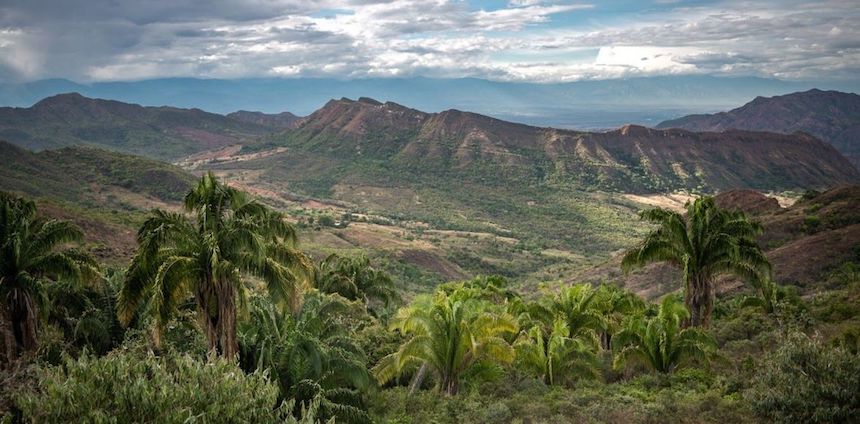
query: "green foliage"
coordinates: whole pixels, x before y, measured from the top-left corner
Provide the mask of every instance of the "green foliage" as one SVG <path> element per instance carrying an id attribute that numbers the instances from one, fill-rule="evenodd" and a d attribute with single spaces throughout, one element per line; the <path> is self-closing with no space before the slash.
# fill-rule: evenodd
<path id="1" fill-rule="evenodd" d="M 254 169 L 264 169 L 263 182 L 276 187 L 290 180 L 289 191 L 316 197 L 331 198 L 354 205 L 361 205 L 362 211 L 370 215 L 369 220 L 385 225 L 414 221 L 426 223 L 433 229 L 482 232 L 503 237 L 513 237 L 522 242 L 518 245 L 502 246 L 495 253 L 443 246 L 447 259 L 457 264 L 471 275 L 484 274 L 501 274 L 511 277 L 523 277 L 552 263 L 567 263 L 571 259 L 552 257 L 540 253 L 545 248 L 555 248 L 583 253 L 587 257 L 608 258 L 609 253 L 628 246 L 645 233 L 646 227 L 633 219 L 637 206 L 616 196 L 584 191 L 582 186 L 551 186 L 526 178 L 509 181 L 505 184 L 481 183 L 464 179 L 450 173 L 428 174 L 392 161 L 368 158 L 364 155 L 345 159 L 341 156 L 332 156 L 296 149 L 289 155 L 275 155 L 254 161 Z M 212 169 L 245 170 L 251 163 L 230 163 Z M 380 192 L 379 196 L 362 195 L 365 188 Z M 339 190 L 342 186 L 354 187 L 354 190 Z"/>
<path id="2" fill-rule="evenodd" d="M 35 197 L 74 204 L 79 207 L 109 208 L 115 210 L 138 209 L 127 204 L 138 194 L 168 202 L 179 201 L 193 184 L 194 177 L 173 165 L 140 157 L 94 148 L 77 146 L 35 153 L 12 147 L 0 142 L 0 151 L 5 160 L 0 169 L 0 190 L 11 190 Z"/>
<path id="3" fill-rule="evenodd" d="M 536 325 L 521 333 L 514 345 L 517 354 L 516 365 L 518 369 L 536 376 L 549 385 L 560 384 L 571 384 L 580 378 L 597 378 L 599 368 L 592 339 L 584 339 L 580 337 L 570 337 L 570 332 L 566 321 L 559 316 L 552 324 L 550 331 L 545 335 L 546 330 L 540 325 Z"/>
<path id="4" fill-rule="evenodd" d="M 516 354 L 504 336 L 517 331 L 517 326 L 513 317 L 482 299 L 473 297 L 471 292 L 456 290 L 449 294 L 441 290 L 432 296 L 424 295 L 415 298 L 411 304 L 399 311 L 392 324 L 392 328 L 412 337 L 395 352 L 385 357 L 373 368 L 373 372 L 379 382 L 383 384 L 401 374 L 410 366 L 425 367 L 435 376 L 438 390 L 452 396 L 458 392 L 462 376 L 476 366 L 490 366 L 510 363 Z"/>
<path id="5" fill-rule="evenodd" d="M 803 228 L 806 233 L 810 234 L 814 233 L 818 230 L 821 225 L 821 220 L 818 216 L 814 215 L 809 215 L 804 218 L 803 223 Z"/>
<path id="6" fill-rule="evenodd" d="M 686 204 L 687 215 L 663 209 L 652 209 L 641 212 L 641 219 L 658 225 L 639 246 L 627 252 L 622 261 L 622 267 L 627 270 L 654 262 L 666 262 L 683 270 L 685 293 L 685 302 L 690 311 L 692 326 L 707 326 L 710 320 L 714 301 L 714 280 L 718 275 L 727 274 L 754 281 L 769 277 L 771 272 L 769 261 L 757 244 L 756 238 L 762 231 L 761 225 L 749 221 L 743 212 L 725 210 L 717 207 L 712 197 L 702 197 Z"/>
<path id="7" fill-rule="evenodd" d="M 470 280 L 448 282 L 438 286 L 437 290 L 442 291 L 450 295 L 456 293 L 461 297 L 480 299 L 496 304 L 503 304 L 519 297 L 518 294 L 509 288 L 510 283 L 504 277 L 496 275 L 490 275 L 488 276 L 480 275 Z"/>
<path id="8" fill-rule="evenodd" d="M 611 350 L 611 345 L 612 337 L 619 332 L 625 319 L 630 316 L 636 315 L 644 311 L 646 307 L 645 301 L 634 293 L 610 284 L 601 284 L 597 289 L 595 298 L 591 303 L 591 308 L 599 314 L 599 334 L 602 350 Z"/>
<path id="9" fill-rule="evenodd" d="M 767 314 L 774 314 L 781 311 L 788 311 L 801 305 L 802 301 L 796 291 L 791 288 L 780 285 L 769 278 L 755 281 L 756 288 L 758 292 L 757 296 L 748 296 L 743 299 L 741 306 L 758 308 Z"/>
<path id="10" fill-rule="evenodd" d="M 394 423 L 429 423 L 452 424 L 485 423 L 655 423 L 750 423 L 757 422 L 742 398 L 726 392 L 719 382 L 699 374 L 682 372 L 670 376 L 646 375 L 620 383 L 606 384 L 595 381 L 582 381 L 573 389 L 562 386 L 549 387 L 534 379 L 520 377 L 513 373 L 502 379 L 482 384 L 474 390 L 465 391 L 454 397 L 439 396 L 432 392 L 410 392 L 405 388 L 397 387 L 374 393 L 370 405 L 377 422 Z"/>
<path id="11" fill-rule="evenodd" d="M 317 221 L 321 226 L 328 227 L 334 227 L 336 222 L 334 218 L 330 215 L 325 214 L 318 217 Z"/>
<path id="12" fill-rule="evenodd" d="M 65 221 L 42 219 L 38 217 L 35 204 L 31 201 L 0 192 L 0 338 L 0 348 L 0 362 L 8 362 L 16 359 L 19 353 L 33 350 L 38 347 L 39 319 L 50 307 L 48 300 L 49 288 L 60 280 L 73 284 L 82 284 L 96 279 L 99 273 L 98 265 L 90 255 L 80 250 L 68 247 L 83 240 L 83 233 L 77 226 Z"/>
<path id="13" fill-rule="evenodd" d="M 388 307 L 390 302 L 398 298 L 392 279 L 388 274 L 371 266 L 369 258 L 362 256 L 354 258 L 331 255 L 320 263 L 319 268 L 315 275 L 314 286 L 324 293 L 335 293 L 349 300 L 361 300 L 370 312 L 379 317 L 380 311 Z"/>
<path id="14" fill-rule="evenodd" d="M 313 266 L 304 254 L 295 248 L 297 240 L 295 229 L 282 215 L 247 197 L 245 193 L 223 184 L 210 173 L 202 178 L 197 186 L 185 197 L 185 210 L 196 215 L 193 221 L 182 214 L 155 210 L 138 232 L 138 247 L 119 298 L 118 307 L 121 320 L 127 325 L 139 310 L 155 318 L 157 335 L 161 333 L 164 326 L 176 313 L 178 307 L 190 295 L 195 296 L 210 349 L 232 359 L 236 353 L 236 321 L 237 307 L 246 301 L 248 275 L 261 279 L 274 303 L 294 310 L 300 303 L 301 287 L 308 279 Z M 161 338 L 155 337 L 157 348 Z"/>
<path id="15" fill-rule="evenodd" d="M 689 318 L 689 313 L 682 303 L 670 295 L 662 300 L 655 317 L 634 317 L 628 321 L 624 329 L 613 338 L 612 345 L 615 355 L 614 364 L 616 368 L 637 364 L 661 373 L 672 373 L 679 369 L 699 364 L 708 365 L 717 348 L 716 343 L 707 332 L 696 328 L 681 328 L 682 321 Z"/>
<path id="16" fill-rule="evenodd" d="M 156 422 L 173 423 L 196 422 L 282 422 L 285 410 L 277 404 L 277 387 L 268 382 L 264 373 L 245 374 L 233 364 L 213 358 L 207 363 L 183 355 L 161 358 L 150 355 L 141 356 L 118 352 L 99 358 L 85 355 L 77 359 L 67 358 L 62 365 L 43 367 L 38 370 L 38 383 L 34 391 L 21 393 L 15 397 L 25 419 L 37 422 Z"/>
<path id="17" fill-rule="evenodd" d="M 105 277 L 87 286 L 72 284 L 65 281 L 49 286 L 48 296 L 51 306 L 48 311 L 48 322 L 54 325 L 62 331 L 64 339 L 70 341 L 65 352 L 76 353 L 85 350 L 102 356 L 121 344 L 125 335 L 125 330 L 120 323 L 116 314 L 116 303 L 124 275 L 116 270 L 109 270 Z"/>
<path id="18" fill-rule="evenodd" d="M 597 356 L 600 338 L 604 330 L 609 330 L 611 316 L 607 310 L 609 299 L 604 296 L 605 288 L 595 289 L 586 283 L 562 288 L 558 294 L 547 293 L 536 301 L 530 302 L 515 301 L 511 303 L 509 309 L 516 314 L 522 331 L 516 342 L 518 368 L 539 378 L 549 385 L 562 383 L 569 385 L 582 378 L 596 378 L 599 374 L 599 362 Z"/>
<path id="19" fill-rule="evenodd" d="M 764 363 L 755 377 L 755 384 L 745 393 L 756 413 L 767 421 L 785 423 L 844 423 L 855 422 L 860 413 L 860 357 L 844 349 L 829 347 L 800 333 L 792 333 L 785 344 L 776 350 Z"/>
<path id="20" fill-rule="evenodd" d="M 300 309 L 293 315 L 284 315 L 265 298 L 252 298 L 250 319 L 241 326 L 239 335 L 240 353 L 240 365 L 246 372 L 265 371 L 276 382 L 279 389 L 279 399 L 294 399 L 296 403 L 293 412 L 299 414 L 302 408 L 307 408 L 315 401 L 319 403 L 318 416 L 323 419 L 336 418 L 337 422 L 352 423 L 369 422 L 361 394 L 367 389 L 370 380 L 364 353 L 349 333 L 341 319 L 353 306 L 337 296 L 314 293 L 306 297 Z"/>

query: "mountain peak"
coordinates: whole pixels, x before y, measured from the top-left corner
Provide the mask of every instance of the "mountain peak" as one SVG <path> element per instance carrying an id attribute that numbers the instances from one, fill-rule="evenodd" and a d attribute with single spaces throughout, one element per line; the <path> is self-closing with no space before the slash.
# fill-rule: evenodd
<path id="1" fill-rule="evenodd" d="M 806 91 L 771 97 L 757 97 L 752 101 L 736 109 L 711 115 L 692 115 L 660 123 L 656 128 L 680 128 L 692 131 L 723 131 L 729 129 L 775 132 L 787 134 L 792 134 L 801 131 L 829 143 L 847 157 L 856 166 L 860 166 L 860 143 L 855 142 L 860 138 L 860 95 L 835 91 L 824 91 L 817 88 Z"/>
<path id="2" fill-rule="evenodd" d="M 629 136 L 642 137 L 651 135 L 652 131 L 651 129 L 640 125 L 631 124 L 627 124 L 618 129 L 617 131 L 620 135 L 625 136 Z"/>
<path id="3" fill-rule="evenodd" d="M 360 103 L 364 103 L 376 106 L 381 106 L 384 104 L 374 99 L 367 97 L 359 97 L 357 101 Z"/>
<path id="4" fill-rule="evenodd" d="M 95 100 L 88 98 L 77 92 L 70 92 L 68 93 L 63 93 L 47 97 L 34 104 L 33 107 L 37 108 L 61 104 L 66 105 L 71 105 L 91 102 Z"/>
<path id="5" fill-rule="evenodd" d="M 226 115 L 227 117 L 240 122 L 265 126 L 278 129 L 284 129 L 295 128 L 298 124 L 301 118 L 287 111 L 275 114 L 269 114 L 257 111 L 252 111 L 240 110 Z"/>

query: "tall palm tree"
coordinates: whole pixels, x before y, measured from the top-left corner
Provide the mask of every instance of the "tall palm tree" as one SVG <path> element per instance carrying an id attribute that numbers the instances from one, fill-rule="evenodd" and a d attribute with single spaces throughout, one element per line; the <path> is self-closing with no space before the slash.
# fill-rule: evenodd
<path id="1" fill-rule="evenodd" d="M 321 262 L 313 285 L 321 291 L 327 293 L 336 293 L 349 300 L 362 300 L 370 312 L 375 312 L 377 306 L 387 307 L 391 301 L 396 299 L 397 295 L 391 277 L 386 273 L 373 267 L 366 255 L 354 258 L 339 256 L 334 253 Z"/>
<path id="2" fill-rule="evenodd" d="M 31 201 L 0 192 L 0 330 L 2 334 L 5 359 L 9 361 L 14 360 L 20 352 L 34 350 L 38 345 L 38 319 L 41 310 L 47 307 L 47 289 L 50 284 L 63 280 L 73 284 L 93 279 L 98 275 L 98 268 L 94 259 L 83 251 L 65 247 L 70 243 L 79 243 L 83 238 L 83 233 L 78 227 L 66 221 L 39 219 L 35 204 Z"/>
<path id="3" fill-rule="evenodd" d="M 383 358 L 372 370 L 378 381 L 382 384 L 399 375 L 410 365 L 424 365 L 436 378 L 438 390 L 450 395 L 456 394 L 459 389 L 461 376 L 478 363 L 511 363 L 516 353 L 503 336 L 517 332 L 517 326 L 512 316 L 503 311 L 495 311 L 488 302 L 464 295 L 456 291 L 450 294 L 440 290 L 433 296 L 418 296 L 410 306 L 399 310 L 392 327 L 412 336 L 397 351 Z"/>
<path id="4" fill-rule="evenodd" d="M 118 311 L 122 323 L 129 323 L 141 307 L 156 319 L 155 343 L 159 345 L 161 330 L 189 294 L 194 296 L 209 349 L 230 359 L 237 354 L 236 327 L 237 308 L 246 302 L 246 286 L 252 277 L 262 280 L 272 300 L 283 307 L 298 310 L 303 286 L 311 277 L 313 266 L 307 257 L 296 249 L 297 239 L 295 230 L 282 215 L 249 198 L 245 193 L 219 182 L 212 173 L 207 173 L 186 196 L 184 202 L 185 210 L 195 216 L 191 220 L 184 214 L 155 210 L 138 231 L 138 248 L 128 272 L 118 300 Z"/>
<path id="5" fill-rule="evenodd" d="M 636 362 L 660 373 L 672 373 L 678 369 L 698 363 L 708 363 L 716 349 L 716 342 L 707 332 L 698 328 L 681 328 L 681 322 L 689 317 L 689 312 L 683 304 L 672 296 L 668 296 L 661 302 L 656 316 L 650 318 L 640 317 L 628 321 L 627 326 L 613 338 L 612 344 L 615 355 L 614 364 L 617 369 Z"/>
<path id="6" fill-rule="evenodd" d="M 547 331 L 542 325 L 534 325 L 527 331 L 523 331 L 514 343 L 517 368 L 531 373 L 539 377 L 548 385 L 553 385 L 561 382 L 570 383 L 576 378 L 595 378 L 598 374 L 599 365 L 595 354 L 596 346 L 593 339 L 571 338 L 565 319 L 558 317 Z"/>
<path id="7" fill-rule="evenodd" d="M 770 264 L 754 239 L 762 230 L 761 226 L 748 220 L 743 212 L 726 210 L 717 207 L 712 197 L 702 197 L 686 204 L 686 217 L 676 212 L 658 208 L 643 211 L 640 215 L 645 220 L 658 225 L 639 246 L 627 252 L 622 261 L 624 271 L 653 262 L 666 262 L 682 269 L 685 288 L 685 302 L 691 313 L 690 323 L 695 326 L 708 326 L 715 297 L 714 281 L 720 274 L 728 274 L 747 279 L 758 279 L 770 274 Z"/>

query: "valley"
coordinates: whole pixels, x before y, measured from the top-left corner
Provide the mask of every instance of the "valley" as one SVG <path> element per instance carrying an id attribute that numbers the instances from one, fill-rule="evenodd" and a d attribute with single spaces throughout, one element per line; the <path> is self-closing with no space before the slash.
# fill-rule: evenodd
<path id="1" fill-rule="evenodd" d="M 353 423 L 394 422 L 406 414 L 417 422 L 436 422 L 469 413 L 466 422 L 485 422 L 493 408 L 553 422 L 576 422 L 586 407 L 607 423 L 619 414 L 648 422 L 651 409 L 685 392 L 678 415 L 705 419 L 717 423 L 726 413 L 742 421 L 765 414 L 742 365 L 776 349 L 798 349 L 778 342 L 787 324 L 849 349 L 857 323 L 857 269 L 860 259 L 860 171 L 832 145 L 805 133 L 784 134 L 730 129 L 708 132 L 626 126 L 601 133 L 526 126 L 458 110 L 430 113 L 368 98 L 332 100 L 309 116 L 240 112 L 223 115 L 173 108 L 149 108 L 69 94 L 47 99 L 30 109 L 0 109 L 0 122 L 11 141 L 0 142 L 0 190 L 34 199 L 41 218 L 67 220 L 81 230 L 79 245 L 105 268 L 100 288 L 65 288 L 49 320 L 69 353 L 81 348 L 110 353 L 92 361 L 132 359 L 133 365 L 156 361 L 163 342 L 170 358 L 189 358 L 205 349 L 188 286 L 171 268 L 187 261 L 205 263 L 246 242 L 231 235 L 260 228 L 253 211 L 270 210 L 296 230 L 297 241 L 268 260 L 298 260 L 288 268 L 256 271 L 256 262 L 242 262 L 253 273 L 242 293 L 250 319 L 240 318 L 235 345 L 242 370 L 253 371 L 271 354 L 298 364 L 322 354 L 324 371 L 341 379 L 334 383 L 309 368 L 288 369 L 272 362 L 266 369 L 306 376 L 321 386 L 314 396 L 295 391 L 302 383 L 290 383 L 278 388 L 319 413 Z M 693 347 L 703 356 L 665 367 L 658 361 L 619 366 L 616 341 L 638 325 L 660 325 L 667 338 L 699 329 L 675 330 L 688 309 L 681 301 L 685 278 L 679 267 L 661 261 L 624 271 L 623 260 L 659 227 L 639 219 L 642 212 L 659 207 L 690 219 L 690 204 L 700 205 L 711 195 L 719 214 L 741 212 L 763 231 L 750 239 L 773 268 L 772 276 L 748 280 L 723 273 L 713 280 L 713 324 Z M 479 388 L 462 393 L 448 385 L 442 398 L 428 386 L 412 394 L 408 380 L 389 380 L 384 367 L 419 337 L 398 347 L 407 334 L 387 330 L 418 308 L 444 308 L 447 301 L 457 308 L 475 308 L 461 325 L 505 321 L 520 333 L 497 340 L 516 354 L 516 370 L 485 362 L 499 377 L 464 374 L 462 378 Z M 581 351 L 554 355 L 584 355 L 583 376 L 543 371 L 531 356 L 548 328 L 543 313 L 557 314 L 549 336 Z M 199 207 L 198 226 L 187 225 L 187 202 L 217 202 L 225 195 L 232 214 L 221 215 L 225 232 L 209 230 Z M 223 237 L 213 254 L 163 259 L 142 246 L 183 234 L 160 252 L 198 251 L 212 237 Z M 277 272 L 304 272 L 297 267 L 310 267 L 313 273 L 303 288 L 272 286 Z M 143 288 L 128 330 L 120 321 L 135 281 L 164 283 Z M 6 390 L 0 390 L 0 412 L 9 404 L 28 406 Z M 473 403 L 461 413 L 440 413 L 466 397 Z M 166 261 L 143 280 L 135 280 L 140 270 L 162 260 Z M 716 373 L 724 374 L 739 389 L 717 387 Z M 155 307 L 174 314 L 162 329 Z M 415 380 L 421 371 L 402 367 L 396 372 Z M 0 371 L 5 381 L 30 378 Z M 261 203 L 248 210 L 244 192 Z M 246 246 L 273 241 L 261 234 Z M 670 308 L 684 308 L 673 318 L 665 318 Z M 211 390 L 222 389 L 225 379 L 219 376 Z M 613 399 L 620 394 L 629 400 L 622 407 Z M 79 322 L 70 308 L 84 308 Z M 575 411 L 554 416 L 552 409 Z"/>
<path id="2" fill-rule="evenodd" d="M 111 226 L 91 233 L 92 242 L 112 261 L 129 257 L 132 230 L 150 207 L 178 210 L 181 194 L 195 177 L 208 172 L 286 212 L 301 229 L 302 246 L 319 260 L 330 254 L 367 254 L 392 274 L 407 293 L 421 293 L 444 281 L 482 274 L 504 275 L 523 290 L 578 281 L 627 281 L 618 271 L 617 257 L 650 229 L 635 216 L 639 210 L 654 206 L 678 210 L 695 195 L 739 187 L 763 190 L 790 203 L 811 187 L 820 189 L 860 181 L 858 171 L 830 147 L 810 137 L 747 132 L 699 133 L 628 126 L 601 134 L 533 127 L 454 110 L 434 114 L 366 98 L 334 100 L 307 117 L 244 112 L 223 116 L 181 109 L 149 108 L 64 94 L 15 113 L 36 116 L 49 127 L 64 125 L 56 119 L 61 108 L 81 108 L 108 133 L 135 125 L 192 138 L 170 142 L 194 146 L 190 154 L 151 145 L 139 153 L 156 158 L 168 158 L 180 168 L 142 162 L 129 167 L 125 156 L 91 148 L 66 148 L 59 154 L 69 162 L 58 167 L 52 151 L 33 154 L 5 144 L 8 160 L 0 188 L 21 192 L 74 211 L 61 214 L 94 229 L 102 220 Z M 657 296 L 675 287 L 671 284 L 654 292 L 654 282 L 661 278 L 675 280 L 673 274 L 634 275 L 628 286 L 647 296 Z M 169 124 L 166 113 L 197 119 L 198 132 L 181 131 Z M 26 138 L 15 141 L 30 148 L 76 142 L 59 135 L 34 145 Z M 107 138 L 97 143 L 111 150 L 128 151 L 127 139 Z M 67 177 L 81 182 L 81 192 L 62 189 Z M 214 144 L 203 143 L 201 137 L 220 140 Z M 42 175 L 46 169 L 60 169 L 59 173 Z M 21 184 L 30 171 L 30 185 Z"/>
<path id="3" fill-rule="evenodd" d="M 57 423 L 472 424 L 856 424 L 860 418 L 860 25 L 858 0 L 671 0 L 582 2 L 569 0 L 282 0 L 156 1 L 28 0 L 0 2 L 0 424 Z"/>

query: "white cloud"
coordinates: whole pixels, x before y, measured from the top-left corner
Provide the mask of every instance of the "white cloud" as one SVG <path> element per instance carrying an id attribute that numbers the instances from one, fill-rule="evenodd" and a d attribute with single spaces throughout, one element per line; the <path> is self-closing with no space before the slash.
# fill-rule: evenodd
<path id="1" fill-rule="evenodd" d="M 232 78 L 264 76 L 332 76 L 340 78 L 419 75 L 452 77 L 473 76 L 504 80 L 552 81 L 686 73 L 774 76 L 784 78 L 855 78 L 860 72 L 860 31 L 855 23 L 860 19 L 860 9 L 853 0 L 828 0 L 813 4 L 792 0 L 726 0 L 706 6 L 686 7 L 681 3 L 608 19 L 601 13 L 601 3 L 581 4 L 568 1 L 511 0 L 507 7 L 496 10 L 473 9 L 464 0 L 261 0 L 184 0 L 148 2 L 125 0 L 69 0 L 60 4 L 47 0 L 33 0 L 0 7 L 0 78 L 30 79 L 64 77 L 79 80 L 123 80 L 175 76 Z M 577 51 L 596 50 L 596 56 L 584 59 Z M 562 25 L 562 16 L 587 16 Z"/>

